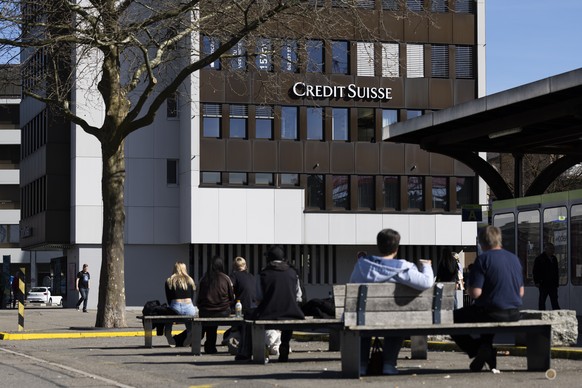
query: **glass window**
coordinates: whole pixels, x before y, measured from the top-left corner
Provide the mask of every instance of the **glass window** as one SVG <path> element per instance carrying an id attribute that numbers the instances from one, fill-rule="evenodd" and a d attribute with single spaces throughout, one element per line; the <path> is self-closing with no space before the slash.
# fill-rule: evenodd
<path id="1" fill-rule="evenodd" d="M 179 116 L 179 103 L 178 96 L 177 92 L 174 92 L 168 97 L 166 101 L 167 112 L 167 118 L 178 118 Z"/>
<path id="2" fill-rule="evenodd" d="M 415 209 L 424 210 L 424 189 L 423 185 L 424 181 L 423 177 L 417 176 L 408 176 L 408 209 Z"/>
<path id="3" fill-rule="evenodd" d="M 449 64 L 448 45 L 431 45 L 431 62 L 432 60 L 431 76 L 434 78 L 449 78 Z"/>
<path id="4" fill-rule="evenodd" d="M 447 209 L 448 205 L 448 179 L 445 177 L 432 177 L 432 209 Z"/>
<path id="5" fill-rule="evenodd" d="M 168 159 L 167 162 L 167 184 L 170 185 L 177 185 L 178 183 L 178 160 L 172 159 Z"/>
<path id="6" fill-rule="evenodd" d="M 349 175 L 334 175 L 332 178 L 332 199 L 334 208 L 339 208 L 348 210 L 350 208 L 349 183 Z"/>
<path id="7" fill-rule="evenodd" d="M 503 248 L 512 252 L 516 254 L 515 233 L 515 217 L 513 213 L 504 213 L 495 215 L 493 219 L 493 225 L 501 229 L 502 235 Z M 478 254 L 482 253 L 479 250 Z"/>
<path id="8" fill-rule="evenodd" d="M 259 70 L 266 71 L 273 71 L 272 55 L 272 51 L 271 40 L 266 38 L 261 38 L 257 40 L 257 50 L 256 65 Z"/>
<path id="9" fill-rule="evenodd" d="M 348 139 L 349 117 L 348 108 L 332 108 L 332 129 L 333 131 L 332 136 L 332 140 L 340 140 L 347 141 Z"/>
<path id="10" fill-rule="evenodd" d="M 382 128 L 384 128 L 388 127 L 392 124 L 398 122 L 398 110 L 390 109 L 384 109 L 382 112 Z"/>
<path id="11" fill-rule="evenodd" d="M 246 51 L 245 44 L 244 40 L 240 40 L 235 46 L 231 48 L 231 52 L 232 58 L 230 61 L 230 65 L 233 70 L 246 70 Z"/>
<path id="12" fill-rule="evenodd" d="M 582 205 L 573 205 L 571 209 L 570 229 L 571 235 L 570 243 L 571 261 L 570 275 L 572 284 L 578 285 L 582 285 Z"/>
<path id="13" fill-rule="evenodd" d="M 568 242 L 567 219 L 567 208 L 565 207 L 546 208 L 543 213 L 543 243 L 549 242 L 554 244 L 555 250 L 555 255 L 558 261 L 558 265 L 560 274 L 560 285 L 564 285 L 567 284 L 567 250 Z"/>
<path id="14" fill-rule="evenodd" d="M 221 184 L 221 173 L 219 172 L 202 172 L 201 183 L 204 184 L 214 184 L 218 185 Z"/>
<path id="15" fill-rule="evenodd" d="M 474 68 L 474 48 L 471 46 L 456 46 L 455 66 L 456 76 L 457 79 L 472 79 L 475 77 Z"/>
<path id="16" fill-rule="evenodd" d="M 247 173 L 237 172 L 233 172 L 229 173 L 229 184 L 234 185 L 247 185 L 248 183 Z"/>
<path id="17" fill-rule="evenodd" d="M 523 211 L 519 212 L 517 220 L 517 231 L 518 235 L 517 246 L 517 252 L 515 252 L 520 259 L 525 275 L 525 281 L 526 285 L 533 285 L 533 276 L 532 272 L 535 259 L 541 252 L 540 231 L 541 226 L 540 221 L 540 214 L 539 210 L 532 210 L 530 211 Z M 504 246 L 505 244 L 505 240 L 503 240 Z"/>
<path id="18" fill-rule="evenodd" d="M 437 13 L 446 13 L 448 10 L 448 0 L 431 0 L 431 11 Z"/>
<path id="19" fill-rule="evenodd" d="M 203 104 L 202 107 L 203 118 L 202 123 L 202 136 L 204 137 L 221 138 L 221 106 L 218 104 Z"/>
<path id="20" fill-rule="evenodd" d="M 460 208 L 464 205 L 475 204 L 476 202 L 474 194 L 474 178 L 470 177 L 456 177 L 456 186 L 457 208 Z"/>
<path id="21" fill-rule="evenodd" d="M 373 176 L 358 176 L 358 208 L 363 209 L 375 209 L 375 182 Z"/>
<path id="22" fill-rule="evenodd" d="M 271 173 L 256 173 L 255 176 L 255 184 L 258 185 L 273 186 L 274 184 L 273 174 Z"/>
<path id="23" fill-rule="evenodd" d="M 407 44 L 406 48 L 407 50 L 407 78 L 420 78 L 424 77 L 424 49 L 423 45 L 417 44 Z"/>
<path id="24" fill-rule="evenodd" d="M 399 10 L 399 2 L 402 0 L 382 0 L 382 9 L 384 10 L 388 10 L 392 11 Z"/>
<path id="25" fill-rule="evenodd" d="M 421 110 L 409 110 L 411 109 L 407 110 L 407 119 L 410 119 L 418 117 L 422 115 L 423 113 L 423 111 Z"/>
<path id="26" fill-rule="evenodd" d="M 323 108 L 313 108 L 307 107 L 307 140 L 323 140 L 324 127 L 324 123 Z"/>
<path id="27" fill-rule="evenodd" d="M 375 59 L 374 52 L 374 43 L 368 42 L 357 42 L 357 76 L 369 76 L 373 77 L 375 75 L 374 70 Z"/>
<path id="28" fill-rule="evenodd" d="M 299 174 L 289 174 L 283 173 L 285 174 L 280 174 L 280 182 L 281 186 L 299 186 Z"/>
<path id="29" fill-rule="evenodd" d="M 269 106 L 256 106 L 256 138 L 261 139 L 273 139 L 273 124 L 274 122 L 273 107 Z"/>
<path id="30" fill-rule="evenodd" d="M 323 73 L 324 69 L 323 60 L 323 42 L 319 40 L 307 40 L 306 45 L 307 56 L 306 71 L 309 73 Z"/>
<path id="31" fill-rule="evenodd" d="M 325 186 L 324 175 L 309 175 L 307 178 L 307 188 L 306 192 L 307 198 L 307 207 L 321 209 L 321 210 L 325 209 Z"/>
<path id="32" fill-rule="evenodd" d="M 358 8 L 370 9 L 374 9 L 375 7 L 375 0 L 355 0 L 355 3 Z"/>
<path id="33" fill-rule="evenodd" d="M 385 208 L 398 210 L 400 202 L 400 180 L 398 176 L 383 176 L 383 186 L 384 206 Z"/>
<path id="34" fill-rule="evenodd" d="M 247 130 L 248 108 L 246 105 L 230 105 L 230 121 L 229 119 L 230 126 L 230 138 L 247 138 Z"/>
<path id="35" fill-rule="evenodd" d="M 382 43 L 382 77 L 399 77 L 400 73 L 399 44 L 397 43 Z"/>
<path id="36" fill-rule="evenodd" d="M 218 38 L 211 37 L 207 36 L 203 36 L 202 41 L 202 52 L 203 56 L 207 56 L 215 52 L 220 46 L 220 42 Z M 207 69 L 220 70 L 220 62 L 218 59 L 206 66 Z"/>
<path id="37" fill-rule="evenodd" d="M 423 9 L 423 0 L 406 0 L 406 3 L 408 10 L 415 12 L 421 12 Z"/>
<path id="38" fill-rule="evenodd" d="M 294 107 L 284 106 L 281 112 L 281 139 L 285 139 L 296 140 L 298 137 L 298 108 Z"/>
<path id="39" fill-rule="evenodd" d="M 286 72 L 290 72 L 294 73 L 298 72 L 298 46 L 297 41 L 293 40 L 287 40 L 282 43 L 281 52 L 281 71 Z"/>
<path id="40" fill-rule="evenodd" d="M 375 142 L 375 110 L 372 108 L 357 108 L 358 119 L 357 123 L 358 127 L 358 141 L 370 141 Z"/>
<path id="41" fill-rule="evenodd" d="M 332 73 L 337 74 L 349 74 L 349 47 L 347 41 L 331 41 L 332 59 Z"/>
<path id="42" fill-rule="evenodd" d="M 459 13 L 474 13 L 474 5 L 475 1 L 473 0 L 455 0 L 455 11 Z"/>

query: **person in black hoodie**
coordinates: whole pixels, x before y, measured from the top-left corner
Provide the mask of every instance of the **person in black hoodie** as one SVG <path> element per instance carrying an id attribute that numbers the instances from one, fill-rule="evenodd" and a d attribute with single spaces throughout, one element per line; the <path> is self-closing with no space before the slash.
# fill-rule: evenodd
<path id="1" fill-rule="evenodd" d="M 286 260 L 283 248 L 278 245 L 273 245 L 266 254 L 267 264 L 259 273 L 256 297 L 258 305 L 251 315 L 253 320 L 261 319 L 267 320 L 305 319 L 305 317 L 298 303 L 301 299 L 302 293 L 297 272 Z M 252 338 L 249 330 L 244 327 L 242 349 L 234 359 L 238 361 L 246 361 L 251 359 Z M 288 362 L 289 346 L 292 335 L 292 330 L 283 330 L 281 334 L 281 344 L 279 348 L 279 362 Z"/>

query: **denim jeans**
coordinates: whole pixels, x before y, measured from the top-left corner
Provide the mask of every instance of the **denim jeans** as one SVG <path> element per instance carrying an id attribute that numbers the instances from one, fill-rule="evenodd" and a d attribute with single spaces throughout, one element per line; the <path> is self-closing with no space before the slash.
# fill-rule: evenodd
<path id="1" fill-rule="evenodd" d="M 198 315 L 198 310 L 196 306 L 195 306 L 190 302 L 185 303 L 179 302 L 172 300 L 170 304 L 170 307 L 174 310 L 175 310 L 177 314 L 182 315 Z M 187 331 L 190 332 L 192 328 L 192 324 L 187 322 L 186 327 Z"/>
<path id="2" fill-rule="evenodd" d="M 80 297 L 76 305 L 77 309 L 79 307 L 82 302 L 83 304 L 83 311 L 86 311 L 87 309 L 87 304 L 89 292 L 89 288 L 79 288 Z"/>

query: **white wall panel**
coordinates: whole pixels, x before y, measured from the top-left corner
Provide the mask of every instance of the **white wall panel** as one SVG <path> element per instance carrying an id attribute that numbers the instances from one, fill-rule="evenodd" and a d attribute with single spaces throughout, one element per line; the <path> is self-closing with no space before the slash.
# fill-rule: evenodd
<path id="1" fill-rule="evenodd" d="M 195 243 L 215 243 L 219 242 L 219 216 L 219 189 L 210 188 L 198 189 L 193 190 L 192 203 L 193 214 L 192 215 L 192 241 Z"/>
<path id="2" fill-rule="evenodd" d="M 0 170 L 0 185 L 18 185 L 20 182 L 20 174 L 18 169 L 6 169 L 4 170 Z"/>
<path id="3" fill-rule="evenodd" d="M 304 214 L 304 229 L 305 233 L 304 238 L 305 244 L 329 244 L 329 214 L 320 214 L 312 213 L 310 214 Z"/>
<path id="4" fill-rule="evenodd" d="M 130 159 L 126 159 L 126 165 L 127 177 L 125 187 L 125 202 L 126 206 L 154 206 L 154 160 L 150 159 L 138 159 L 132 158 Z"/>
<path id="5" fill-rule="evenodd" d="M 126 138 L 125 151 L 126 158 L 151 158 L 154 153 L 155 144 L 154 139 L 154 130 L 152 126 L 148 126 L 135 131 Z"/>
<path id="6" fill-rule="evenodd" d="M 153 157 L 165 159 L 169 158 L 172 159 L 178 159 L 180 148 L 179 142 L 180 134 L 180 121 L 175 119 L 169 120 L 166 118 L 165 111 L 161 111 L 156 120 L 154 135 L 155 148 Z"/>
<path id="7" fill-rule="evenodd" d="M 101 243 L 103 219 L 102 206 L 76 206 L 73 210 L 74 212 L 73 241 L 78 244 L 88 244 Z"/>
<path id="8" fill-rule="evenodd" d="M 275 228 L 274 242 L 285 244 L 303 244 L 304 206 L 304 190 L 293 190 L 275 190 Z"/>
<path id="9" fill-rule="evenodd" d="M 3 209 L 5 210 L 0 210 L 0 224 L 19 224 L 20 220 L 20 209 Z"/>
<path id="10" fill-rule="evenodd" d="M 462 245 L 462 236 L 463 234 L 461 216 L 459 215 L 435 215 L 436 227 L 436 240 L 439 245 Z"/>
<path id="11" fill-rule="evenodd" d="M 230 189 L 226 190 L 219 190 L 219 207 L 218 211 L 219 225 L 219 238 L 222 243 L 242 243 L 246 242 L 246 229 L 247 225 L 246 221 L 247 213 L 246 203 L 247 199 L 247 194 L 245 189 Z"/>
<path id="12" fill-rule="evenodd" d="M 410 215 L 402 214 L 387 214 L 382 217 L 383 223 L 382 229 L 389 228 L 398 231 L 401 236 L 401 245 L 407 245 L 411 244 Z"/>
<path id="13" fill-rule="evenodd" d="M 184 183 L 179 181 L 182 176 L 178 175 L 178 185 L 167 185 L 167 163 L 166 159 L 154 159 L 154 168 L 152 176 L 153 181 L 152 186 L 154 198 L 154 206 L 171 207 L 178 207 L 180 204 L 180 186 Z M 187 180 L 184 184 L 188 184 Z"/>
<path id="14" fill-rule="evenodd" d="M 245 242 L 252 243 L 269 243 L 280 242 L 275 240 L 275 189 L 266 189 L 264 190 L 245 190 L 245 194 L 247 198 L 246 211 L 238 214 L 246 214 L 246 230 Z"/>
<path id="15" fill-rule="evenodd" d="M 154 207 L 140 207 L 132 206 L 130 207 L 126 207 L 126 242 L 132 244 L 137 244 L 152 243 L 154 240 L 154 225 L 155 221 L 154 216 Z"/>
<path id="16" fill-rule="evenodd" d="M 21 131 L 17 129 L 18 130 L 3 129 L 0 133 L 0 144 L 21 144 Z"/>
<path id="17" fill-rule="evenodd" d="M 381 215 L 363 214 L 356 214 L 356 244 L 376 244 L 376 236 L 379 231 L 383 229 L 383 221 Z"/>
<path id="18" fill-rule="evenodd" d="M 78 157 L 74 159 L 75 170 L 72 185 L 75 191 L 73 205 L 82 206 L 87 205 L 102 206 L 101 175 L 102 177 L 102 165 L 101 158 L 85 157 Z"/>
<path id="19" fill-rule="evenodd" d="M 101 159 L 101 149 L 99 141 L 93 136 L 86 133 L 79 127 L 75 126 L 72 131 L 71 148 L 71 156 L 74 157 L 95 157 Z"/>
<path id="20" fill-rule="evenodd" d="M 433 214 L 432 216 L 410 215 L 410 224 L 409 228 L 410 236 L 410 245 L 436 245 L 436 232 L 435 217 Z"/>
<path id="21" fill-rule="evenodd" d="M 462 235 L 462 239 L 459 245 L 463 245 L 476 246 L 477 242 L 477 222 L 461 222 Z"/>
<path id="22" fill-rule="evenodd" d="M 329 243 L 332 244 L 344 245 L 351 244 L 355 244 L 356 240 L 356 214 L 329 214 Z"/>
<path id="23" fill-rule="evenodd" d="M 179 238 L 180 234 L 179 231 L 180 209 L 176 207 L 154 207 L 154 220 L 153 225 L 154 231 L 153 242 L 157 244 L 180 244 Z"/>

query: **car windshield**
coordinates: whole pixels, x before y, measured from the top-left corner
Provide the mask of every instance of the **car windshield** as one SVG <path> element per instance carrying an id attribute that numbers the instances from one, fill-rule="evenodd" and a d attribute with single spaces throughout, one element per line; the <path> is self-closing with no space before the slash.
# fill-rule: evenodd
<path id="1" fill-rule="evenodd" d="M 45 288 L 39 287 L 35 287 L 30 290 L 30 292 L 45 292 L 48 290 Z"/>

